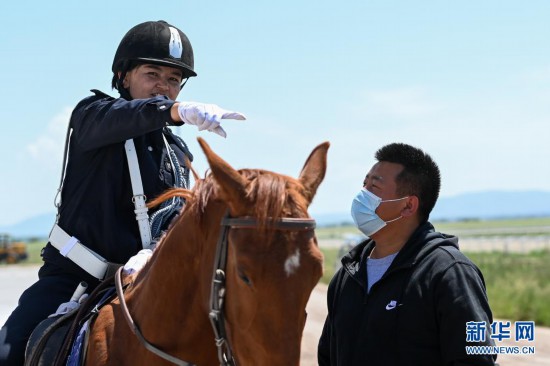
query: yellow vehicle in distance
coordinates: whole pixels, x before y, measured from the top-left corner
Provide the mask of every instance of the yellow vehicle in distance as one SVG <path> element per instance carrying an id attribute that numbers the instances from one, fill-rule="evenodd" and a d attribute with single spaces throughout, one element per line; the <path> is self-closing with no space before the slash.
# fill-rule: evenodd
<path id="1" fill-rule="evenodd" d="M 26 260 L 28 257 L 27 246 L 24 242 L 18 241 L 13 241 L 10 235 L 5 233 L 0 235 L 0 263 L 5 262 L 9 264 L 17 263 Z"/>

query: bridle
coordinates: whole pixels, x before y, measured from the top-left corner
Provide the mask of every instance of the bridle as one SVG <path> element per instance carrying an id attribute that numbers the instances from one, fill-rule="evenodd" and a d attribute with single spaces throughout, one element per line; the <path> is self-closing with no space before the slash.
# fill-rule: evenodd
<path id="1" fill-rule="evenodd" d="M 230 228 L 245 229 L 254 229 L 260 226 L 258 220 L 253 217 L 245 217 L 231 218 L 227 212 L 221 222 L 222 228 L 218 239 L 214 261 L 213 276 L 211 287 L 210 306 L 209 318 L 215 335 L 215 341 L 218 351 L 218 357 L 221 366 L 237 366 L 228 340 L 225 326 L 224 303 L 226 289 L 225 284 L 228 247 L 228 234 Z M 123 313 L 131 329 L 146 349 L 154 353 L 158 356 L 179 366 L 192 366 L 192 364 L 166 353 L 145 339 L 137 324 L 133 321 L 124 298 L 121 276 L 122 266 L 115 275 L 115 285 Z M 316 221 L 312 218 L 285 218 L 271 219 L 267 218 L 266 228 L 273 230 L 307 231 L 315 229 Z"/>
<path id="2" fill-rule="evenodd" d="M 250 229 L 258 228 L 258 220 L 252 217 L 230 218 L 227 213 L 221 221 L 222 229 L 218 240 L 214 262 L 213 278 L 211 287 L 210 308 L 209 316 L 215 336 L 215 340 L 218 351 L 218 358 L 222 366 L 236 366 L 227 337 L 225 326 L 225 318 L 223 310 L 226 289 L 225 286 L 225 274 L 227 259 L 229 228 Z M 281 218 L 268 220 L 266 224 L 267 228 L 277 230 L 313 230 L 316 226 L 315 220 L 311 218 Z"/>

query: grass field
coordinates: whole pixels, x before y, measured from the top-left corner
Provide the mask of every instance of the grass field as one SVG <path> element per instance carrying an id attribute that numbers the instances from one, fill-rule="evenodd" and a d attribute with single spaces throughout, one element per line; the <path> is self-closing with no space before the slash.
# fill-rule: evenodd
<path id="1" fill-rule="evenodd" d="M 33 264 L 37 264 L 42 263 L 42 260 L 40 254 L 42 248 L 46 245 L 46 241 L 36 241 L 27 244 L 27 248 L 29 256 L 28 260 L 23 263 Z"/>
<path id="2" fill-rule="evenodd" d="M 550 251 L 538 251 L 525 254 L 496 252 L 465 253 L 481 270 L 485 279 L 489 301 L 495 318 L 509 319 L 514 321 L 521 320 L 533 320 L 537 325 L 550 326 L 550 265 Z M 334 274 L 338 252 L 338 248 L 322 248 L 325 258 L 325 272 L 321 281 L 327 284 Z"/>
<path id="3" fill-rule="evenodd" d="M 482 253 L 467 253 L 473 262 L 477 264 L 485 278 L 490 305 L 496 317 L 515 320 L 534 320 L 536 324 L 550 326 L 550 265 L 550 251 L 536 251 L 526 254 L 509 254 L 500 252 Z"/>
<path id="4" fill-rule="evenodd" d="M 505 236 L 532 235 L 550 235 L 550 217 L 541 217 L 539 218 L 524 218 L 512 219 L 490 220 L 469 220 L 446 222 L 448 221 L 437 221 L 431 222 L 438 231 L 463 237 Z M 320 227 L 316 229 L 316 234 L 319 239 L 330 239 L 341 238 L 346 234 L 360 234 L 359 230 L 351 224 L 347 225 Z"/>

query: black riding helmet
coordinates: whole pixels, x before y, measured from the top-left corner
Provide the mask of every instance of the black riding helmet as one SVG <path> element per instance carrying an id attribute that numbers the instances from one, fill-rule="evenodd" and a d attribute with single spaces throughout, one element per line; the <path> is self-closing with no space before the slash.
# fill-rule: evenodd
<path id="1" fill-rule="evenodd" d="M 182 71 L 183 79 L 197 76 L 194 70 L 194 60 L 192 47 L 188 38 L 182 31 L 162 20 L 160 21 L 149 21 L 137 25 L 128 31 L 121 41 L 118 47 L 114 58 L 112 67 L 113 75 L 112 87 L 123 93 L 123 89 L 121 83 L 128 71 L 140 64 L 147 63 L 177 68 Z M 119 79 L 118 75 L 119 71 L 121 75 Z"/>

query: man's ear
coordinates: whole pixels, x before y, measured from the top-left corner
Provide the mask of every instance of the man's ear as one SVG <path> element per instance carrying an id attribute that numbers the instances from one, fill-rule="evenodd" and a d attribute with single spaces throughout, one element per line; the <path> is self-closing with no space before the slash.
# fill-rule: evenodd
<path id="1" fill-rule="evenodd" d="M 414 215 L 418 212 L 419 206 L 419 200 L 417 196 L 411 195 L 413 196 L 409 196 L 406 200 L 406 205 L 404 209 L 402 210 L 401 215 L 404 217 L 409 217 Z"/>

